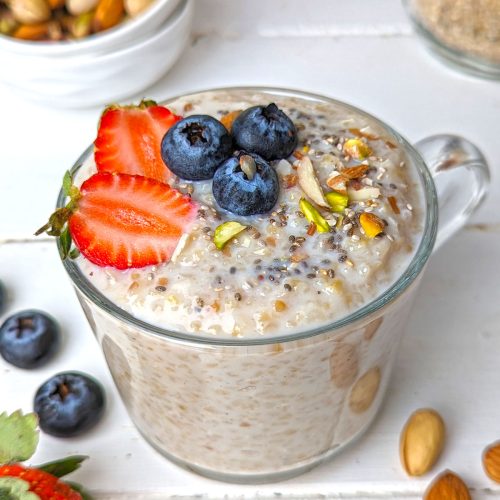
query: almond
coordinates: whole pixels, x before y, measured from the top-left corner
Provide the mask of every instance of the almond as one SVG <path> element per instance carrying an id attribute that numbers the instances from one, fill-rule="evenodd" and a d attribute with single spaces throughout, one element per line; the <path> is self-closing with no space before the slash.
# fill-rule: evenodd
<path id="1" fill-rule="evenodd" d="M 48 36 L 50 24 L 48 23 L 39 23 L 41 24 L 23 25 L 19 26 L 13 33 L 13 37 L 19 39 L 32 41 L 46 39 Z"/>
<path id="2" fill-rule="evenodd" d="M 242 110 L 237 110 L 230 112 L 223 116 L 222 117 L 220 121 L 229 132 L 231 132 L 233 122 L 242 112 Z"/>
<path id="3" fill-rule="evenodd" d="M 381 317 L 374 320 L 365 327 L 364 334 L 363 336 L 365 340 L 369 341 L 372 339 L 379 328 L 383 321 L 383 317 Z"/>
<path id="4" fill-rule="evenodd" d="M 451 471 L 446 470 L 434 479 L 434 480 L 430 485 L 424 495 L 423 500 L 471 500 L 471 497 L 468 488 L 461 478 Z"/>
<path id="5" fill-rule="evenodd" d="M 483 466 L 486 473 L 489 478 L 498 483 L 500 483 L 500 441 L 497 441 L 486 448 L 483 454 Z"/>
<path id="6" fill-rule="evenodd" d="M 357 190 L 352 188 L 347 188 L 347 193 L 351 201 L 367 201 L 371 199 L 377 199 L 380 195 L 380 189 L 375 187 L 366 187 Z"/>
<path id="7" fill-rule="evenodd" d="M 120 22 L 124 14 L 124 7 L 123 0 L 99 0 L 95 14 L 94 22 L 96 31 L 102 31 L 111 28 Z"/>
<path id="8" fill-rule="evenodd" d="M 409 476 L 421 476 L 430 470 L 436 462 L 442 451 L 445 439 L 445 427 L 444 422 L 439 413 L 432 409 L 419 409 L 410 416 L 402 431 L 400 441 L 400 457 L 402 465 Z"/>
<path id="9" fill-rule="evenodd" d="M 341 174 L 349 179 L 357 179 L 365 175 L 369 168 L 369 166 L 365 165 L 359 165 L 352 167 L 348 167 L 343 170 L 342 170 Z"/>
<path id="10" fill-rule="evenodd" d="M 347 183 L 349 179 L 345 176 L 336 171 L 327 179 L 326 183 L 332 190 L 343 195 L 347 195 Z"/>
<path id="11" fill-rule="evenodd" d="M 297 172 L 299 185 L 307 196 L 315 203 L 320 206 L 328 208 L 329 206 L 325 198 L 321 187 L 315 173 L 314 168 L 310 159 L 308 156 L 305 156 L 297 162 Z"/>
<path id="12" fill-rule="evenodd" d="M 365 233 L 368 238 L 373 238 L 379 234 L 384 231 L 385 227 L 384 222 L 376 215 L 370 212 L 363 212 L 359 217 L 359 222 Z"/>

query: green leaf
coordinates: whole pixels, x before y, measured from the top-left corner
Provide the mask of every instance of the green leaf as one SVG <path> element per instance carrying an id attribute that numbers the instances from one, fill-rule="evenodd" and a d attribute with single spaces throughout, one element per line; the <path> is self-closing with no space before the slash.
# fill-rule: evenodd
<path id="1" fill-rule="evenodd" d="M 73 184 L 73 180 L 70 172 L 66 171 L 63 179 L 63 183 L 62 187 L 63 191 L 66 196 L 70 196 L 71 194 L 71 189 Z"/>
<path id="2" fill-rule="evenodd" d="M 39 434 L 37 429 L 38 421 L 36 414 L 30 413 L 25 415 L 19 410 L 9 415 L 5 412 L 0 414 L 0 464 L 22 461 L 29 459 L 34 453 L 38 444 Z"/>
<path id="3" fill-rule="evenodd" d="M 69 258 L 72 260 L 76 259 L 80 254 L 80 252 L 78 248 L 73 248 L 70 252 L 69 254 Z"/>
<path id="4" fill-rule="evenodd" d="M 88 458 L 87 456 L 79 455 L 67 457 L 66 458 L 50 462 L 37 466 L 35 468 L 43 470 L 59 478 L 71 473 L 80 468 L 82 462 Z"/>
<path id="5" fill-rule="evenodd" d="M 29 491 L 30 485 L 27 481 L 20 479 L 16 477 L 0 477 L 0 500 L 40 500 L 40 497 L 36 494 Z"/>
<path id="6" fill-rule="evenodd" d="M 62 232 L 60 236 L 60 251 L 61 259 L 64 260 L 67 258 L 70 252 L 72 241 L 70 233 L 68 227 L 66 227 Z"/>
<path id="7" fill-rule="evenodd" d="M 81 495 L 83 500 L 94 500 L 92 496 L 85 490 L 83 486 L 77 483 L 70 481 L 65 481 L 66 484 L 70 486 L 73 490 L 77 491 Z"/>

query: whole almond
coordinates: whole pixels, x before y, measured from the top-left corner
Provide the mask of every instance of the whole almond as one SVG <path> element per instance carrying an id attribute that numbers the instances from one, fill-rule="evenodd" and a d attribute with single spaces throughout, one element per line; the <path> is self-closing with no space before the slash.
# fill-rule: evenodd
<path id="1" fill-rule="evenodd" d="M 424 474 L 430 470 L 436 462 L 442 451 L 445 439 L 445 427 L 444 422 L 440 415 L 434 410 L 425 408 L 415 411 L 409 418 L 402 431 L 400 439 L 400 456 L 402 465 L 406 472 L 411 476 L 419 476 Z"/>
<path id="2" fill-rule="evenodd" d="M 489 478 L 498 483 L 500 483 L 500 441 L 497 441 L 486 448 L 483 454 L 483 466 L 486 473 Z"/>
<path id="3" fill-rule="evenodd" d="M 434 479 L 434 480 L 430 485 L 424 495 L 423 500 L 471 500 L 471 497 L 468 488 L 461 478 L 451 471 L 446 470 Z"/>

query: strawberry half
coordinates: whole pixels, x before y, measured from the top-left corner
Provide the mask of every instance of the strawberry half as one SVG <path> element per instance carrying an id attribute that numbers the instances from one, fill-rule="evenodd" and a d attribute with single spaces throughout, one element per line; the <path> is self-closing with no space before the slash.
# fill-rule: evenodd
<path id="1" fill-rule="evenodd" d="M 168 129 L 181 118 L 165 107 L 159 106 L 153 101 L 143 101 L 137 106 L 111 106 L 105 109 L 100 120 L 97 137 L 94 143 L 95 149 L 95 162 L 99 171 L 142 175 L 165 183 L 171 174 L 161 157 L 161 142 Z"/>
<path id="2" fill-rule="evenodd" d="M 82 184 L 76 208 L 69 218 L 69 231 L 76 246 L 87 259 L 100 266 L 110 266 L 120 269 L 142 267 L 168 261 L 173 253 L 182 234 L 187 231 L 197 212 L 197 206 L 190 198 L 166 184 L 142 176 L 123 174 L 112 174 L 103 172 L 94 175 Z"/>
<path id="3" fill-rule="evenodd" d="M 29 491 L 37 495 L 42 500 L 82 500 L 82 496 L 78 492 L 74 490 L 67 484 L 61 481 L 55 476 L 37 468 L 31 468 L 25 467 L 19 464 L 13 464 L 9 465 L 4 465 L 0 466 L 0 478 L 4 477 L 17 478 L 22 480 L 29 484 Z M 7 498 L 16 498 L 15 493 L 10 497 L 7 491 Z"/>

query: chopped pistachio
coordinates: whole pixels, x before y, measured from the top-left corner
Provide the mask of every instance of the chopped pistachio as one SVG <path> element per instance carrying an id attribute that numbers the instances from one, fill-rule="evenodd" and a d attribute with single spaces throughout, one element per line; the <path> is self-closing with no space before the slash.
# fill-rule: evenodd
<path id="1" fill-rule="evenodd" d="M 328 193 L 325 193 L 325 197 L 331 208 L 333 212 L 339 213 L 343 213 L 349 202 L 349 198 L 346 194 L 342 194 L 334 191 Z"/>
<path id="2" fill-rule="evenodd" d="M 318 232 L 328 232 L 330 229 L 328 222 L 324 219 L 317 209 L 308 201 L 305 198 L 301 198 L 299 205 L 300 209 L 304 214 L 308 221 L 315 224 Z"/>
<path id="3" fill-rule="evenodd" d="M 213 241 L 217 248 L 217 249 L 222 250 L 228 241 L 248 227 L 235 221 L 227 221 L 220 225 L 215 229 Z"/>
<path id="4" fill-rule="evenodd" d="M 372 151 L 368 145 L 359 139 L 348 139 L 343 146 L 343 150 L 345 154 L 355 159 L 359 160 L 363 160 L 371 155 Z"/>

